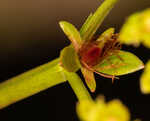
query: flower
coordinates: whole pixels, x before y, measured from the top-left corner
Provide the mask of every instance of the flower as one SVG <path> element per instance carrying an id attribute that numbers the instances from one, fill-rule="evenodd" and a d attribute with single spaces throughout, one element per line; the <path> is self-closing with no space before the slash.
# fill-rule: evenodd
<path id="1" fill-rule="evenodd" d="M 88 86 L 89 86 L 92 92 L 94 92 L 96 86 L 93 72 L 94 72 L 100 75 L 108 78 L 112 78 L 113 81 L 115 77 L 115 75 L 110 75 L 102 73 L 97 70 L 99 68 L 95 67 L 100 64 L 103 60 L 112 55 L 116 53 L 117 55 L 118 49 L 119 51 L 121 47 L 118 41 L 117 40 L 117 34 L 114 34 L 114 28 L 110 28 L 103 33 L 96 39 L 94 39 L 87 41 L 81 45 L 81 47 L 77 53 L 78 53 L 80 62 L 81 62 L 82 66 L 81 70 Z M 110 60 L 106 60 L 109 62 L 110 62 L 110 66 L 113 68 L 114 65 L 113 64 L 112 65 Z M 118 56 L 119 58 L 119 55 Z M 121 60 L 121 57 L 120 58 Z"/>
<path id="2" fill-rule="evenodd" d="M 107 102 L 107 103 L 105 102 L 103 97 L 99 97 L 101 98 L 97 98 L 97 100 L 95 101 L 84 100 L 79 102 L 77 105 L 77 113 L 79 117 L 82 121 L 129 121 L 130 119 L 130 114 L 128 108 L 123 104 L 122 103 L 120 100 L 115 100 L 117 99 Z"/>
<path id="3" fill-rule="evenodd" d="M 96 31 L 108 13 L 113 7 L 114 5 L 118 0 L 105 0 L 102 4 L 96 11 L 94 14 L 90 14 L 80 30 L 80 32 L 77 30 L 75 26 L 68 22 L 64 21 L 60 21 L 60 26 L 71 42 L 71 44 L 63 49 L 60 54 L 60 63 L 62 67 L 68 71 L 73 72 L 75 72 L 81 69 L 82 73 L 89 88 L 92 92 L 94 92 L 96 88 L 96 84 L 93 71 L 94 72 L 108 78 L 112 78 L 112 80 L 118 76 L 134 72 L 143 68 L 144 68 L 144 65 L 142 61 L 137 57 L 134 54 L 120 50 L 122 48 L 121 47 L 118 40 L 118 35 L 114 33 L 114 28 L 112 28 L 108 29 L 97 38 L 93 37 Z"/>

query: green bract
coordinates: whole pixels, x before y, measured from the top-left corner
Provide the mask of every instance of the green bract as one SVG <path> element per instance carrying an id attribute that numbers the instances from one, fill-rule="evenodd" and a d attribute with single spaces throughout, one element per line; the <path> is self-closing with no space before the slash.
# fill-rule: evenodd
<path id="1" fill-rule="evenodd" d="M 74 72 L 75 72 L 81 68 L 80 62 L 79 61 L 78 56 L 73 47 L 72 46 L 68 46 L 66 47 L 61 51 L 60 58 L 60 62 L 63 68 L 64 67 L 67 71 Z"/>
<path id="2" fill-rule="evenodd" d="M 93 14 L 91 12 L 90 14 L 87 18 L 83 25 L 82 26 L 80 30 L 80 33 L 82 33 L 86 28 L 87 27 L 88 23 L 92 17 Z"/>
<path id="3" fill-rule="evenodd" d="M 123 51 L 117 51 L 119 52 L 115 52 L 117 53 L 115 54 L 111 56 L 110 56 L 101 62 L 99 65 L 95 66 L 95 68 L 96 70 L 105 74 L 112 75 L 122 75 L 134 72 L 143 68 L 144 68 L 144 64 L 143 63 L 138 57 L 131 53 Z"/>
<path id="4" fill-rule="evenodd" d="M 70 40 L 72 43 L 76 51 L 78 51 L 82 43 L 82 38 L 81 40 L 80 34 L 76 28 L 70 23 L 65 21 L 61 21 L 60 23 L 59 21 L 60 26 L 64 32 Z"/>
<path id="5" fill-rule="evenodd" d="M 91 39 L 95 33 L 96 31 L 99 27 L 103 21 L 104 19 L 115 4 L 118 0 L 105 0 L 102 4 L 96 11 L 93 15 L 91 13 L 84 25 L 80 31 L 81 36 L 84 41 L 88 41 L 91 40 Z"/>

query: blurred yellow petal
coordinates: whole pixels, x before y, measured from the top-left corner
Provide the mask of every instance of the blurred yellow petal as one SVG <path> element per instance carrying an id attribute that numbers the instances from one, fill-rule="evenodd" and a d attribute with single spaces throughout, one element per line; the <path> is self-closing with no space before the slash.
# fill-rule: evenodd
<path id="1" fill-rule="evenodd" d="M 125 107 L 127 106 L 125 106 L 118 100 L 112 100 L 114 101 L 110 101 L 107 105 L 108 117 L 107 116 L 105 121 L 129 121 L 130 114 L 129 113 L 128 109 Z"/>
<path id="2" fill-rule="evenodd" d="M 126 106 L 125 106 L 118 100 L 113 100 L 107 103 L 104 102 L 104 99 L 100 98 L 98 99 L 94 102 L 85 100 L 80 102 L 81 103 L 78 103 L 77 107 L 77 111 L 79 118 L 83 121 L 129 121 L 130 119 L 130 114 Z"/>
<path id="3" fill-rule="evenodd" d="M 140 39 L 140 35 L 141 37 L 139 30 L 139 13 L 136 13 L 132 15 L 128 17 L 128 18 L 125 22 L 122 28 L 121 29 L 119 36 L 119 38 L 120 42 L 128 45 L 132 44 L 137 46 L 138 45 L 139 45 L 141 41 Z"/>
<path id="4" fill-rule="evenodd" d="M 146 94 L 149 94 L 150 92 L 150 60 L 146 65 L 146 67 L 143 74 L 142 75 L 140 81 L 141 91 Z"/>
<path id="5" fill-rule="evenodd" d="M 122 28 L 120 32 L 119 38 L 120 42 L 124 43 L 125 44 L 140 45 L 138 44 L 143 43 L 146 47 L 150 48 L 150 8 L 149 8 L 145 10 L 144 11 L 135 13 L 128 17 L 128 18 Z"/>

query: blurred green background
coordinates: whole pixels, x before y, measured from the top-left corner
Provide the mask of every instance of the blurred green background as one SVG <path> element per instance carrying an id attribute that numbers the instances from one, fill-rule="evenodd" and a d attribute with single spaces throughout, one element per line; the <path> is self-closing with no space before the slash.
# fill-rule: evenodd
<path id="1" fill-rule="evenodd" d="M 61 20 L 65 20 L 72 23 L 79 29 L 84 22 L 89 13 L 95 10 L 100 4 L 103 0 L 12 0 L 1 0 L 0 3 L 0 73 L 0 82 L 17 75 L 21 73 L 37 66 L 45 63 L 59 56 L 60 50 L 65 46 L 69 44 L 69 41 L 64 34 L 57 23 Z M 68 84 L 66 83 L 53 88 L 49 89 L 31 97 L 20 102 L 12 105 L 5 109 L 0 111 L 0 120 L 5 121 L 13 120 L 18 121 L 23 119 L 28 120 L 37 120 L 39 119 L 43 121 L 47 120 L 52 121 L 73 121 L 78 120 L 75 111 L 75 105 L 77 100 L 74 94 Z M 96 92 L 93 97 L 94 97 L 98 94 L 102 94 L 105 95 L 107 100 L 118 98 L 124 102 L 130 109 L 132 114 L 132 118 L 138 117 L 144 120 L 142 121 L 150 121 L 149 113 L 150 105 L 150 96 L 142 95 L 139 88 L 139 78 L 142 71 L 138 72 L 121 77 L 119 81 L 118 80 L 112 85 L 111 81 L 112 80 L 97 76 L 97 88 Z M 134 12 L 142 10 L 146 8 L 150 7 L 150 0 L 120 0 L 118 3 L 110 13 L 103 23 L 98 32 L 99 34 L 109 27 L 115 27 L 117 32 L 118 32 L 128 15 L 132 14 Z M 150 57 L 149 50 L 140 45 L 140 48 L 126 47 L 125 45 L 124 49 L 129 50 L 134 53 L 141 58 L 145 63 Z"/>

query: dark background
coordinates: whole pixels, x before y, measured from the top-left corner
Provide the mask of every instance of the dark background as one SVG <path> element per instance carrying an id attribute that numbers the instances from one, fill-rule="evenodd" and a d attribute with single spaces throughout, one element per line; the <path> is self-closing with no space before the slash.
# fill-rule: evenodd
<path id="1" fill-rule="evenodd" d="M 28 70 L 45 63 L 59 56 L 59 53 L 62 48 L 69 44 L 69 41 L 61 30 L 58 24 L 59 20 L 66 20 L 74 24 L 79 29 L 90 12 L 95 10 L 103 0 L 29 0 L 1 0 L 0 3 L 0 82 L 17 75 Z M 73 92 L 68 83 L 65 83 L 46 90 L 8 107 L 0 111 L 0 120 L 4 121 L 37 120 L 39 119 L 43 121 L 47 120 L 52 121 L 78 121 L 75 110 L 75 105 L 77 101 L 76 97 Z M 149 113 L 150 105 L 150 95 L 145 95 L 141 94 L 139 86 L 139 78 L 142 71 L 138 71 L 138 72 L 123 76 L 120 77 L 120 80 L 116 80 L 114 84 L 112 84 L 110 79 L 106 79 L 97 75 L 96 74 L 97 82 L 97 89 L 93 96 L 94 98 L 97 95 L 101 94 L 105 95 L 106 99 L 109 100 L 116 98 L 120 99 L 126 105 L 127 105 L 131 112 L 132 118 L 140 118 L 144 121 L 149 121 L 150 119 Z M 117 32 L 118 32 L 127 16 L 136 11 L 142 10 L 146 8 L 150 7 L 150 0 L 120 0 L 120 1 L 111 12 L 105 20 L 105 21 L 99 30 L 99 34 L 109 27 L 115 27 Z M 128 47 L 124 46 L 123 49 L 128 50 L 132 52 L 142 59 L 145 63 L 150 57 L 149 50 L 141 46 L 138 48 Z"/>

